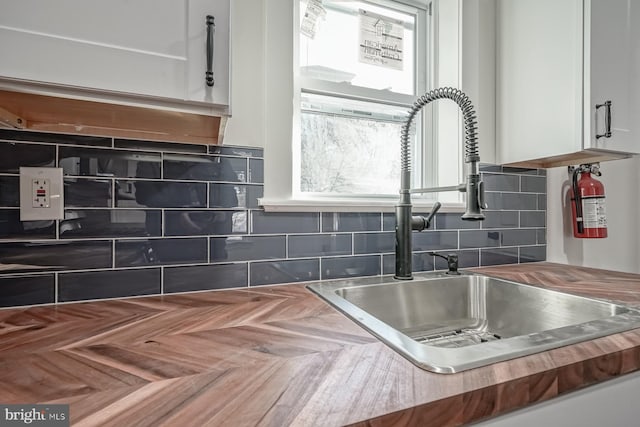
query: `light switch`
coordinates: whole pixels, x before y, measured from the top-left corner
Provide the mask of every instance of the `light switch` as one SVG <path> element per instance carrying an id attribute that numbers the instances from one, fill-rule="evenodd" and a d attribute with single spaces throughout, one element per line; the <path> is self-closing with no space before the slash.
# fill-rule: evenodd
<path id="1" fill-rule="evenodd" d="M 24 221 L 64 219 L 64 199 L 63 172 L 62 168 L 44 168 L 20 167 L 20 220 Z"/>

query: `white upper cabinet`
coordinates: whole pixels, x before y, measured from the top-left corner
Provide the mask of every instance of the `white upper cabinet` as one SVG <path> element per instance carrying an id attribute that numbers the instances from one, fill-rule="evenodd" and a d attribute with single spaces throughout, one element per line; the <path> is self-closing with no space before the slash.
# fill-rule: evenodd
<path id="1" fill-rule="evenodd" d="M 216 109 L 226 110 L 229 104 L 229 0 L 109 0 L 58 0 L 54 2 L 43 0 L 22 0 L 18 2 L 7 2 L 0 13 L 0 85 L 9 88 L 13 85 L 25 87 L 37 92 L 40 87 L 48 93 L 90 93 L 98 97 L 104 94 L 111 99 L 143 98 L 151 103 L 200 106 L 204 111 Z M 214 15 L 215 27 L 213 57 L 214 86 L 210 87 L 205 83 L 207 34 L 206 15 Z"/>
<path id="2" fill-rule="evenodd" d="M 541 166 L 555 166 L 625 157 L 640 152 L 639 134 L 637 105 L 640 93 L 640 74 L 634 69 L 640 61 L 640 31 L 635 23 L 640 22 L 640 4 L 631 0 L 498 0 L 496 17 L 497 23 L 496 104 L 497 161 L 504 164 L 525 164 Z"/>
<path id="3" fill-rule="evenodd" d="M 637 0 L 592 0 L 585 3 L 585 21 L 591 23 L 585 48 L 585 83 L 589 83 L 590 92 L 585 93 L 585 104 L 591 107 L 590 113 L 585 109 L 585 134 L 590 136 L 589 147 L 593 148 L 631 153 L 640 153 L 640 130 L 637 123 L 640 118 L 638 106 L 640 98 L 640 5 Z M 605 135 L 610 131 L 610 136 Z"/>

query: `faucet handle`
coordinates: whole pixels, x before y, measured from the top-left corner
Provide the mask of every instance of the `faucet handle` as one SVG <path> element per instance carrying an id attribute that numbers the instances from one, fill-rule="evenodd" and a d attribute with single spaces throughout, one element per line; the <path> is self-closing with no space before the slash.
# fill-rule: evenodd
<path id="1" fill-rule="evenodd" d="M 431 212 L 429 214 L 426 218 L 425 221 L 427 225 L 427 229 L 428 228 L 432 220 L 441 207 L 442 206 L 441 203 L 436 201 L 432 208 Z"/>
<path id="2" fill-rule="evenodd" d="M 440 208 L 442 203 L 436 201 L 431 211 L 427 217 L 419 216 L 412 216 L 411 220 L 412 230 L 419 231 L 423 231 L 429 227 L 433 218 Z"/>

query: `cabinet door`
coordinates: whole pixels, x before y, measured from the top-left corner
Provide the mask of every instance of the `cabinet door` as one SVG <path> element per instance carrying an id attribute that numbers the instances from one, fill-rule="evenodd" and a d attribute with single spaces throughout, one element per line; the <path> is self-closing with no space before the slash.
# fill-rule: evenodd
<path id="1" fill-rule="evenodd" d="M 189 0 L 188 37 L 189 41 L 188 52 L 187 99 L 191 101 L 205 102 L 222 106 L 229 105 L 230 74 L 229 70 L 230 60 L 229 50 L 230 42 L 229 38 L 230 32 L 230 0 Z M 214 86 L 208 86 L 205 80 L 206 64 L 207 31 L 206 20 L 207 16 L 213 16 L 215 25 L 215 30 L 213 34 L 213 68 Z"/>
<path id="2" fill-rule="evenodd" d="M 0 76 L 62 85 L 179 99 L 185 99 L 185 79 L 187 67 L 187 43 L 185 39 L 188 9 L 186 1 L 166 0 L 58 0 L 54 2 L 43 0 L 21 0 L 3 8 L 0 18 Z"/>
<path id="3" fill-rule="evenodd" d="M 585 20 L 590 23 L 590 33 L 586 35 L 586 40 L 590 45 L 590 49 L 586 50 L 586 71 L 590 73 L 590 92 L 585 95 L 585 123 L 589 126 L 585 130 L 585 146 L 593 148 L 632 153 L 640 153 L 640 142 L 638 138 L 640 87 L 639 61 L 640 57 L 640 28 L 637 24 L 640 20 L 640 3 L 636 0 L 591 0 L 585 10 Z M 606 133 L 607 128 L 607 105 L 596 109 L 596 105 L 603 104 L 607 101 L 611 101 L 610 137 L 595 137 Z"/>
<path id="4" fill-rule="evenodd" d="M 582 149 L 583 92 L 582 17 L 582 0 L 561 1 L 553 0 L 499 0 L 496 4 L 497 11 L 496 116 L 497 160 L 501 163 L 513 163 L 573 153 Z"/>

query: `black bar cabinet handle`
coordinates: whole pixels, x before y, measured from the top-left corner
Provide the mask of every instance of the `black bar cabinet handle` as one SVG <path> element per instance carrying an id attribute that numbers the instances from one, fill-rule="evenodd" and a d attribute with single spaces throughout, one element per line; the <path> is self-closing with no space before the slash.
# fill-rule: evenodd
<path id="1" fill-rule="evenodd" d="M 596 104 L 596 111 L 601 107 L 606 107 L 605 116 L 605 134 L 596 134 L 596 139 L 603 137 L 609 138 L 612 136 L 611 127 L 611 108 L 612 102 L 609 100 L 602 104 Z"/>
<path id="2" fill-rule="evenodd" d="M 206 84 L 211 87 L 214 86 L 213 60 L 214 54 L 214 44 L 215 22 L 215 18 L 211 15 L 207 15 L 206 18 L 207 33 L 206 54 L 207 67 L 206 72 Z"/>

